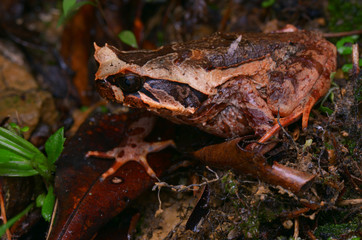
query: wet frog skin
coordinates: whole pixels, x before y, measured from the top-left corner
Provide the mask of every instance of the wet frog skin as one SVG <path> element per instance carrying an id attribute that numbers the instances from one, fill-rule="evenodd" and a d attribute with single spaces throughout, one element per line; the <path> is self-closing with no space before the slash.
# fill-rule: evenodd
<path id="1" fill-rule="evenodd" d="M 206 38 L 183 43 L 176 43 L 153 50 L 121 51 L 107 44 L 103 47 L 95 46 L 95 58 L 100 65 L 96 75 L 96 85 L 101 96 L 109 100 L 119 102 L 131 107 L 147 109 L 175 122 L 195 126 L 209 133 L 226 138 L 233 138 L 253 133 L 260 137 L 258 142 L 265 142 L 279 131 L 280 126 L 275 119 L 279 113 L 281 125 L 286 126 L 302 117 L 302 128 L 307 127 L 310 110 L 319 98 L 327 92 L 330 86 L 330 74 L 336 69 L 336 51 L 335 46 L 314 32 L 293 29 L 289 32 L 267 33 L 216 33 Z"/>

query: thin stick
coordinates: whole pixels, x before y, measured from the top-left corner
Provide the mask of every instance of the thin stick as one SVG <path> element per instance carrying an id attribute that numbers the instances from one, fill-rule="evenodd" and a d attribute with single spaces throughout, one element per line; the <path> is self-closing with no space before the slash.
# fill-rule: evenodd
<path id="1" fill-rule="evenodd" d="M 317 239 L 313 233 L 311 232 L 313 231 L 308 230 L 307 234 L 310 239 L 313 240 L 317 240 Z"/>
<path id="2" fill-rule="evenodd" d="M 7 222 L 6 211 L 4 203 L 4 201 L 2 193 L 2 186 L 0 182 L 0 203 L 1 215 L 3 222 L 3 224 L 6 224 Z M 11 233 L 9 229 L 6 229 L 6 233 L 8 240 L 11 240 L 12 238 L 12 237 Z"/>
<path id="3" fill-rule="evenodd" d="M 336 37 L 341 37 L 353 35 L 358 35 L 362 34 L 362 28 L 361 30 L 357 30 L 346 32 L 330 33 L 322 33 L 323 37 L 327 38 Z"/>
<path id="4" fill-rule="evenodd" d="M 358 75 L 360 71 L 359 64 L 359 55 L 358 44 L 353 44 L 352 47 L 352 54 L 353 70 L 355 71 L 353 71 L 355 75 Z"/>
<path id="5" fill-rule="evenodd" d="M 152 190 L 155 190 L 156 186 L 159 190 L 162 187 L 166 187 L 170 188 L 174 191 L 180 192 L 189 191 L 194 191 L 197 189 L 193 189 L 195 186 L 200 187 L 204 185 L 212 183 L 220 180 L 220 178 L 217 173 L 207 166 L 206 167 L 207 169 L 215 175 L 215 179 L 210 180 L 206 179 L 205 182 L 203 182 L 199 184 L 191 184 L 187 186 L 183 185 L 171 185 L 165 182 L 156 182 L 155 185 Z"/>
<path id="6" fill-rule="evenodd" d="M 286 136 L 292 141 L 294 146 L 296 150 L 298 155 L 299 155 L 299 148 L 298 148 L 296 143 L 293 138 L 284 128 L 280 122 L 279 118 L 280 119 L 279 109 L 278 107 L 277 122 L 278 124 Z"/>
<path id="7" fill-rule="evenodd" d="M 357 205 L 362 204 L 362 199 L 345 199 L 347 200 L 342 200 L 337 203 L 337 205 L 342 206 L 353 205 Z"/>
<path id="8" fill-rule="evenodd" d="M 293 239 L 298 239 L 299 235 L 299 221 L 297 217 L 294 222 L 294 230 Z"/>

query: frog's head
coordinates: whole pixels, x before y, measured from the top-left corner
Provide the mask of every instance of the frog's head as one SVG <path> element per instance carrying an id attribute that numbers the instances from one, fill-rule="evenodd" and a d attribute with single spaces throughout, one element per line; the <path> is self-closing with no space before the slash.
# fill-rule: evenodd
<path id="1" fill-rule="evenodd" d="M 208 95 L 192 87 L 185 81 L 180 81 L 179 75 L 173 79 L 175 70 L 171 70 L 173 62 L 173 58 L 172 53 L 168 54 L 164 52 L 161 55 L 162 48 L 154 51 L 139 50 L 123 52 L 107 44 L 103 47 L 99 47 L 95 44 L 95 58 L 100 64 L 99 68 L 96 74 L 96 84 L 100 95 L 108 100 L 118 102 L 131 107 L 142 108 L 157 112 L 170 113 L 170 115 L 189 115 L 195 112 Z M 156 57 L 158 61 L 153 61 Z"/>

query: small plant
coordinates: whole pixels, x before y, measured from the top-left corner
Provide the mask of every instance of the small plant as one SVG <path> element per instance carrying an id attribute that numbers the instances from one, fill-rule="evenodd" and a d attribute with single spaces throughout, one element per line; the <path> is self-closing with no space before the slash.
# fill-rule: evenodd
<path id="1" fill-rule="evenodd" d="M 65 140 L 64 135 L 64 129 L 61 128 L 48 138 L 45 144 L 46 156 L 37 148 L 29 142 L 20 136 L 17 130 L 21 132 L 27 129 L 25 128 L 21 128 L 14 124 L 10 124 L 10 130 L 2 127 L 0 127 L 0 176 L 17 177 L 23 177 L 39 175 L 43 178 L 47 188 L 47 192 L 38 196 L 36 202 L 36 206 L 42 208 L 42 215 L 48 222 L 50 220 L 55 201 L 55 197 L 53 191 L 53 173 L 55 170 L 55 162 L 61 154 Z M 33 203 L 16 216 L 11 219 L 5 224 L 0 227 L 0 236 L 4 234 L 7 228 L 31 210 L 35 203 Z"/>

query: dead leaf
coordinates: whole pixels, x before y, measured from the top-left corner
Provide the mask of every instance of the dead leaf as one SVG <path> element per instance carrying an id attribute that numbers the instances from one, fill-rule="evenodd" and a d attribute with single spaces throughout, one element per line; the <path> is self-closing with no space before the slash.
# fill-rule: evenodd
<path id="1" fill-rule="evenodd" d="M 85 158 L 85 154 L 90 150 L 106 151 L 116 147 L 127 133 L 127 127 L 139 118 L 141 114 L 132 112 L 134 113 L 115 115 L 96 115 L 83 124 L 73 138 L 67 142 L 63 153 L 57 164 L 56 178 L 55 183 L 55 192 L 59 203 L 56 211 L 55 220 L 48 239 L 90 239 L 105 223 L 125 209 L 129 202 L 136 198 L 153 184 L 155 180 L 150 177 L 141 165 L 133 161 L 127 163 L 116 172 L 103 181 L 100 180 L 101 175 L 113 164 L 114 160 L 110 159 Z M 171 164 L 172 150 L 166 150 L 161 152 L 148 154 L 147 161 L 159 177 Z M 158 138 L 163 138 L 159 134 Z"/>

